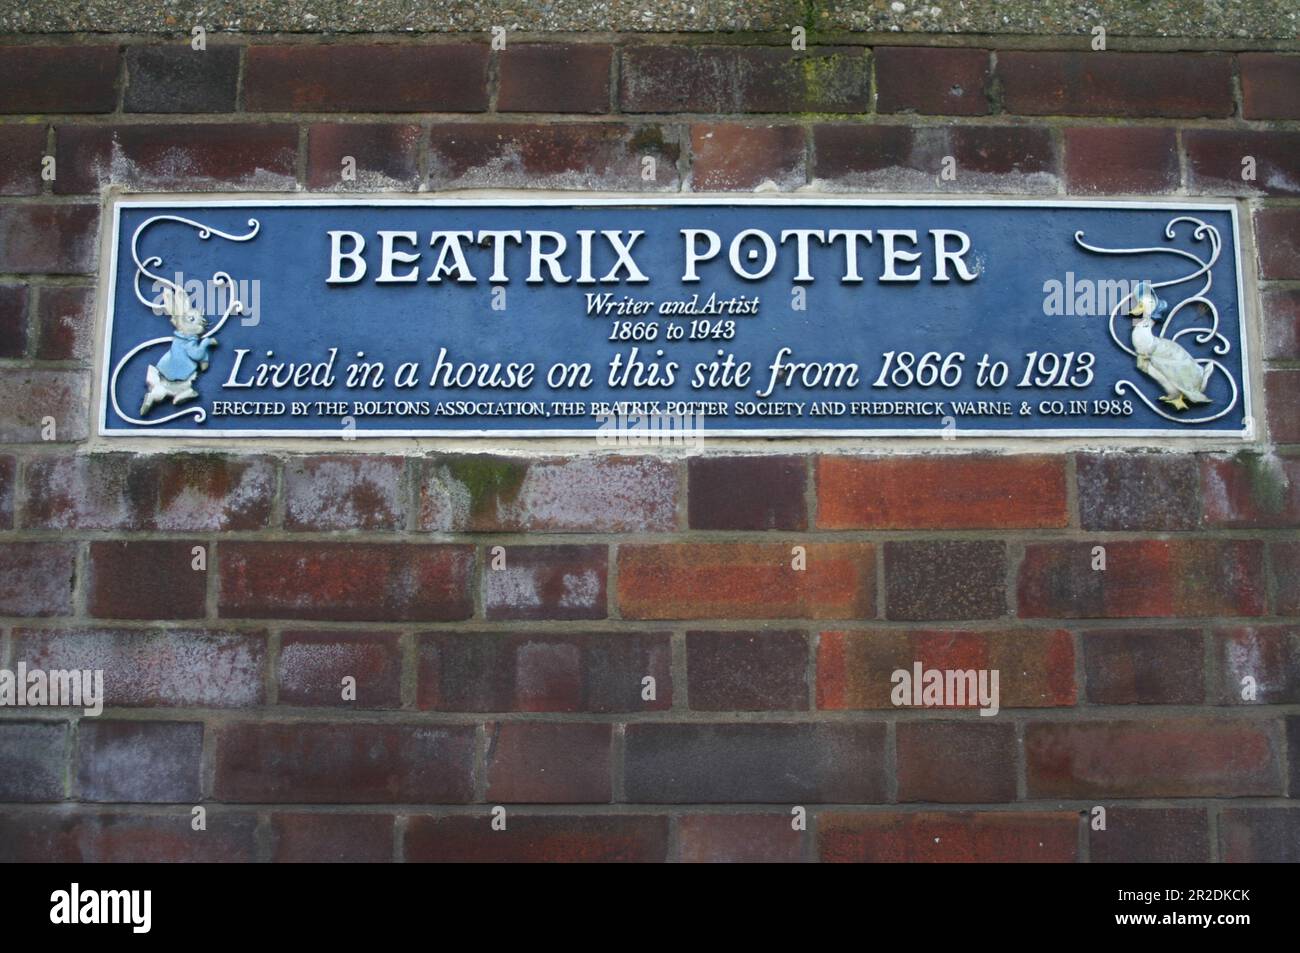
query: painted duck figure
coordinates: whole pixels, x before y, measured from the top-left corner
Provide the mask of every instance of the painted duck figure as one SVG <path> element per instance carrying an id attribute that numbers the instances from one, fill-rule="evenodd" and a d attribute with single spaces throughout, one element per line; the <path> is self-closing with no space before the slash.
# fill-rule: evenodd
<path id="1" fill-rule="evenodd" d="M 1158 336 L 1152 331 L 1155 319 L 1163 319 L 1168 309 L 1168 303 L 1158 298 L 1147 281 L 1140 285 L 1136 305 L 1128 314 L 1134 319 L 1131 340 L 1137 356 L 1137 368 L 1158 382 L 1166 393 L 1159 398 L 1179 411 L 1187 409 L 1188 403 L 1206 404 L 1212 401 L 1204 392 L 1208 370 L 1197 363 L 1183 347 L 1173 340 Z"/>

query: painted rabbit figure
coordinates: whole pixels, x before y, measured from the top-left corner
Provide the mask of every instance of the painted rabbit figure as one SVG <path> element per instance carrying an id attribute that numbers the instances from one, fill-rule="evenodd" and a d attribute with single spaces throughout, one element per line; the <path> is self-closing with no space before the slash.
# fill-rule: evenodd
<path id="1" fill-rule="evenodd" d="M 163 293 L 161 306 L 164 313 L 168 315 L 174 331 L 169 352 L 155 365 L 149 365 L 146 374 L 146 393 L 139 412 L 143 416 L 156 404 L 168 398 L 176 405 L 199 396 L 192 385 L 199 372 L 207 369 L 209 360 L 208 351 L 217 345 L 216 338 L 201 338 L 208 322 L 180 288 L 166 288 Z"/>

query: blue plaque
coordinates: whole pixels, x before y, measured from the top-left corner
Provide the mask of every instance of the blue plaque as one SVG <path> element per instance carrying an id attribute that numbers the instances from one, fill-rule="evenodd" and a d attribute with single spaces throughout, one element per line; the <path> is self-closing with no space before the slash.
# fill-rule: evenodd
<path id="1" fill-rule="evenodd" d="M 100 387 L 99 428 L 105 436 L 583 436 L 642 421 L 686 420 L 704 436 L 1253 436 L 1236 213 L 1234 205 L 1054 201 L 652 198 L 574 199 L 373 199 L 121 200 L 115 203 Z"/>

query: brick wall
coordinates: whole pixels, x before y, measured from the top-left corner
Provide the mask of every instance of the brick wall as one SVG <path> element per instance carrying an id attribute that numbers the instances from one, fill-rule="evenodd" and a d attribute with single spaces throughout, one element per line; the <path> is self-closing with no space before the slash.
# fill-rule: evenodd
<path id="1" fill-rule="evenodd" d="M 948 46 L 873 45 L 851 33 L 795 53 L 780 33 L 723 42 L 716 37 L 514 38 L 498 53 L 479 35 L 381 39 L 211 38 L 207 52 L 144 38 L 5 38 L 0 54 L 0 597 L 0 667 L 105 669 L 109 706 L 99 719 L 48 709 L 0 709 L 0 859 L 1094 860 L 1300 860 L 1300 393 L 1300 53 L 1263 50 L 1090 52 L 1081 40 L 955 40 Z M 335 443 L 300 451 L 220 443 L 173 453 L 113 452 L 89 440 L 97 262 L 104 191 L 336 191 L 343 155 L 358 160 L 352 191 L 511 188 L 690 191 L 764 189 L 943 194 L 1232 197 L 1242 204 L 1246 282 L 1262 355 L 1263 438 L 1236 452 L 1100 452 L 1041 443 L 1032 454 L 904 441 L 803 448 L 709 445 L 701 453 L 610 454 L 539 444 L 510 454 Z M 889 701 L 889 672 L 915 663 L 1001 671 L 1002 712 L 897 709 Z M 507 830 L 491 830 L 493 806 L 507 807 Z M 207 831 L 192 831 L 193 806 L 207 808 Z M 942 156 L 956 158 L 956 180 L 939 178 Z M 357 678 L 357 700 L 340 699 L 343 677 Z M 1090 827 L 1093 807 L 1107 808 L 1107 831 Z M 807 831 L 793 829 L 792 807 L 807 809 Z M 1245 675 L 1259 684 L 1255 701 L 1240 698 Z M 1106 548 L 1106 571 L 1091 571 L 1095 546 Z M 654 182 L 641 179 L 644 156 L 656 157 Z"/>

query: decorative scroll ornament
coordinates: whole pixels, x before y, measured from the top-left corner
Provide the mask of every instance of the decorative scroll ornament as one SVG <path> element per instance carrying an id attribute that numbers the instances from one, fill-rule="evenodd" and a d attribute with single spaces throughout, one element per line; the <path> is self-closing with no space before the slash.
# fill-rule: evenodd
<path id="1" fill-rule="evenodd" d="M 1170 220 L 1163 231 L 1170 242 L 1176 238 L 1176 226 L 1183 222 L 1193 226 L 1191 240 L 1208 242 L 1208 256 L 1204 258 L 1185 249 L 1171 247 L 1105 248 L 1085 243 L 1082 230 L 1073 235 L 1077 244 L 1089 252 L 1110 255 L 1160 253 L 1180 256 L 1197 264 L 1196 270 L 1177 278 L 1159 282 L 1143 281 L 1117 302 L 1109 316 L 1109 334 L 1118 347 L 1135 358 L 1136 368 L 1157 382 L 1164 392 L 1157 400 L 1178 415 L 1170 413 L 1149 397 L 1138 384 L 1126 379 L 1115 382 L 1115 393 L 1122 395 L 1130 391 L 1160 417 L 1181 424 L 1199 424 L 1219 419 L 1232 411 L 1241 395 L 1239 385 L 1227 367 L 1210 355 L 1194 356 L 1179 339 L 1192 335 L 1186 343 L 1208 349 L 1210 354 L 1221 357 L 1231 352 L 1231 343 L 1219 330 L 1218 307 L 1207 297 L 1213 281 L 1212 269 L 1220 257 L 1222 244 L 1218 229 L 1194 217 L 1180 216 Z M 1231 388 L 1231 400 L 1214 414 L 1191 417 L 1182 415 L 1194 406 L 1212 406 L 1214 401 L 1206 395 L 1215 372 L 1223 374 Z M 1181 284 L 1204 276 L 1204 283 L 1196 292 L 1179 300 L 1173 307 L 1155 295 L 1155 289 Z M 1132 319 L 1130 345 L 1123 343 L 1116 328 L 1116 318 L 1126 305 L 1132 304 L 1126 315 Z M 1171 333 L 1179 313 L 1193 305 L 1199 321 Z"/>
<path id="2" fill-rule="evenodd" d="M 243 235 L 230 234 L 181 216 L 159 215 L 147 219 L 133 233 L 130 250 L 137 270 L 132 284 L 136 298 L 155 315 L 167 316 L 174 330 L 170 336 L 151 339 L 136 345 L 117 362 L 110 378 L 109 393 L 114 411 L 123 421 L 142 426 L 154 426 L 187 416 L 202 424 L 208 414 L 202 407 L 192 407 L 152 419 L 145 418 L 155 405 L 167 400 L 176 405 L 199 397 L 194 385 L 199 374 L 208 368 L 209 351 L 218 344 L 215 336 L 232 314 L 243 314 L 243 304 L 235 297 L 236 283 L 228 273 L 219 270 L 212 275 L 212 283 L 227 287 L 229 301 L 220 319 L 211 329 L 182 286 L 149 270 L 163 265 L 162 257 L 154 255 L 142 260 L 137 249 L 141 236 L 150 226 L 162 221 L 178 222 L 196 228 L 200 239 L 206 240 L 214 235 L 236 242 L 249 241 L 259 233 L 260 223 L 255 219 L 248 219 L 249 231 Z M 144 394 L 137 418 L 123 411 L 118 398 L 118 378 L 124 366 L 137 354 L 149 348 L 165 344 L 170 346 L 168 352 L 147 367 Z M 147 277 L 163 289 L 156 299 L 150 300 L 140 290 L 140 277 Z"/>

